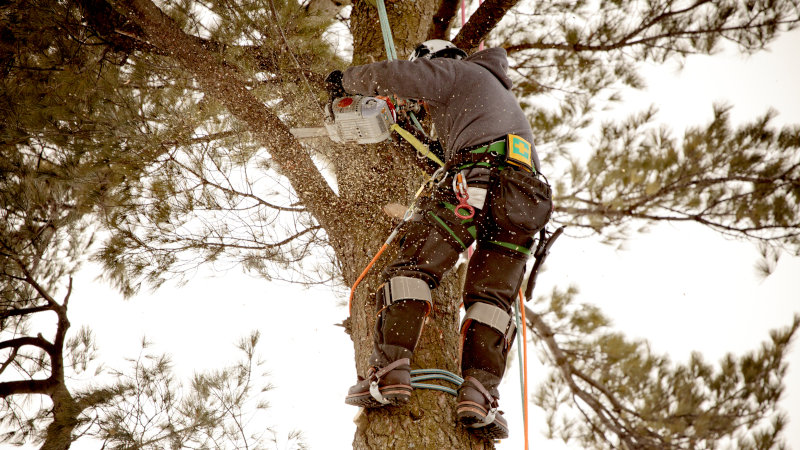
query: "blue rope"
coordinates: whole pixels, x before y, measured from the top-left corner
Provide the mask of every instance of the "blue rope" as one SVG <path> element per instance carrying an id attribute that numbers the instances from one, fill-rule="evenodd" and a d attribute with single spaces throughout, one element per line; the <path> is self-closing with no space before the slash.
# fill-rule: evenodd
<path id="1" fill-rule="evenodd" d="M 434 384 L 422 383 L 422 381 L 435 380 L 439 380 L 449 382 L 456 385 L 456 387 L 460 386 L 464 380 L 457 375 L 445 370 L 437 369 L 420 369 L 418 370 L 411 370 L 411 386 L 415 388 L 437 390 L 448 393 L 454 396 L 457 396 L 457 391 L 451 388 Z"/>
<path id="2" fill-rule="evenodd" d="M 389 22 L 387 14 L 383 0 L 376 0 L 377 6 L 383 39 L 387 55 L 387 60 L 391 61 L 397 59 L 397 57 Z"/>
<path id="3" fill-rule="evenodd" d="M 417 370 L 412 370 L 411 373 L 412 376 L 417 375 L 429 374 L 440 375 L 447 378 L 447 381 L 450 381 L 458 385 L 462 384 L 464 380 L 459 376 L 451 372 L 439 369 L 421 369 Z"/>
<path id="4" fill-rule="evenodd" d="M 413 383 L 412 381 L 411 386 L 416 389 L 426 389 L 437 390 L 445 392 L 450 394 L 457 397 L 457 390 L 443 386 L 436 385 L 423 383 Z"/>

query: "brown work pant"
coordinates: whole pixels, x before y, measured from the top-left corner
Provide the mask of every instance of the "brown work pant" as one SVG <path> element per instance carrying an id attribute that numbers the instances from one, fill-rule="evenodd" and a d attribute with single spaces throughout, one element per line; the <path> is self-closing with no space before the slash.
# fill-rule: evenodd
<path id="1" fill-rule="evenodd" d="M 418 217 L 407 226 L 397 259 L 383 270 L 384 281 L 397 276 L 413 277 L 426 281 L 432 289 L 437 287 L 445 273 L 454 266 L 462 252 L 477 241 L 476 249 L 469 261 L 463 295 L 464 305 L 467 309 L 476 302 L 488 303 L 510 313 L 522 281 L 529 250 L 538 231 L 546 225 L 552 210 L 549 186 L 526 172 L 509 169 L 495 170 L 467 178 L 468 185 L 488 188 L 486 202 L 471 220 L 457 218 L 452 208 L 457 202 L 448 179 L 420 205 Z M 378 298 L 379 315 L 376 326 L 375 347 L 370 364 L 382 367 L 398 358 L 411 356 L 423 324 L 426 304 L 418 301 L 402 301 L 384 309 L 382 301 Z M 463 334 L 461 369 L 464 376 L 474 376 L 496 395 L 496 387 L 503 375 L 509 345 L 503 332 L 471 320 Z"/>

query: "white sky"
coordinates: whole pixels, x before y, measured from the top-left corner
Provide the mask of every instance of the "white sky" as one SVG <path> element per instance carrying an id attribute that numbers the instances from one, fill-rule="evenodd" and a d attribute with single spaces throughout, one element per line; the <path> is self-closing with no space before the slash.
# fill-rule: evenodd
<path id="1" fill-rule="evenodd" d="M 153 294 L 145 293 L 127 302 L 94 278 L 97 274 L 89 266 L 76 277 L 70 310 L 73 331 L 88 323 L 96 333 L 101 355 L 111 367 L 122 368 L 122 357 L 135 357 L 143 334 L 156 343 L 156 348 L 172 354 L 178 372 L 189 377 L 193 371 L 222 366 L 238 357 L 233 344 L 255 328 L 262 332 L 261 353 L 276 389 L 268 395 L 271 405 L 269 421 L 284 437 L 291 429 L 301 429 L 312 449 L 351 449 L 356 408 L 343 404 L 344 395 L 356 376 L 351 342 L 340 327 L 333 326 L 346 317 L 346 309 L 336 305 L 343 300 L 322 287 L 309 290 L 280 283 L 269 283 L 231 272 L 212 278 L 198 277 L 182 288 L 167 286 Z M 727 351 L 739 355 L 755 349 L 768 338 L 768 330 L 789 325 L 793 313 L 800 313 L 800 258 L 783 255 L 774 274 L 762 282 L 756 275 L 757 252 L 752 244 L 729 241 L 700 226 L 660 225 L 647 234 L 632 237 L 622 252 L 601 244 L 595 239 L 560 238 L 539 281 L 538 294 L 549 292 L 553 286 L 579 285 L 579 301 L 597 304 L 624 333 L 649 339 L 655 352 L 667 352 L 675 362 L 685 362 L 693 349 L 702 352 L 710 362 L 717 362 Z M 650 90 L 629 100 L 631 104 L 660 102 L 661 116 L 680 132 L 685 124 L 707 122 L 711 117 L 711 101 L 728 100 L 735 105 L 733 120 L 751 120 L 773 105 L 781 114 L 776 123 L 800 123 L 800 67 L 797 56 L 800 45 L 800 30 L 784 36 L 767 51 L 749 58 L 732 55 L 690 58 L 682 73 L 660 66 L 649 65 Z M 791 417 L 787 437 L 791 447 L 800 449 L 800 353 L 796 343 L 791 354 L 784 407 Z M 502 387 L 502 405 L 511 426 L 512 437 L 498 445 L 499 449 L 523 449 L 518 374 L 514 365 Z M 541 413 L 531 406 L 531 449 L 563 449 L 564 445 L 541 438 L 545 425 Z M 529 345 L 529 375 L 532 386 L 546 374 Z M 77 449 L 98 448 L 78 443 Z"/>

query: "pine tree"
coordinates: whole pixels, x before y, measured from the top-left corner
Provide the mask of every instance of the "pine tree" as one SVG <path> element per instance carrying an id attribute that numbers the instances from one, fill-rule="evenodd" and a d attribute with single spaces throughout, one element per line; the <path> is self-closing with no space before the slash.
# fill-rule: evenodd
<path id="1" fill-rule="evenodd" d="M 43 449 L 67 449 L 78 436 L 91 436 L 113 446 L 144 449 L 194 445 L 220 448 L 267 443 L 272 437 L 260 429 L 256 435 L 240 421 L 266 407 L 256 353 L 257 333 L 239 343 L 245 358 L 227 368 L 199 374 L 182 390 L 165 356 L 145 352 L 125 370 L 112 371 L 97 363 L 97 344 L 90 329 L 70 330 L 69 306 L 74 303 L 72 277 L 93 250 L 99 221 L 97 214 L 129 197 L 125 181 L 143 176 L 145 168 L 157 163 L 162 148 L 151 146 L 151 139 L 157 136 L 155 119 L 167 122 L 174 110 L 155 107 L 163 98 L 157 89 L 139 96 L 140 85 L 155 75 L 150 71 L 138 71 L 125 63 L 126 56 L 104 44 L 90 29 L 83 27 L 74 5 L 58 2 L 20 2 L 0 7 L 0 143 L 0 352 L 0 444 L 39 443 Z M 291 439 L 296 448 L 305 448 L 300 434 Z M 81 385 L 88 378 L 106 381 Z M 232 429 L 247 430 L 249 434 L 231 433 Z M 141 119 L 150 112 L 151 124 Z"/>
<path id="2" fill-rule="evenodd" d="M 288 132 L 291 127 L 319 125 L 324 73 L 349 64 L 330 48 L 337 29 L 352 41 L 352 64 L 385 58 L 375 7 L 364 1 L 343 10 L 341 2 L 312 1 L 306 4 L 273 0 L 225 3 L 81 0 L 68 4 L 69 13 L 82 18 L 77 26 L 101 40 L 119 60 L 124 85 L 134 88 L 140 111 L 129 123 L 132 130 L 99 141 L 117 144 L 135 142 L 152 155 L 148 173 L 122 180 L 116 202 L 101 205 L 105 226 L 113 230 L 99 256 L 109 276 L 124 293 L 132 294 L 143 281 L 154 285 L 205 262 L 227 259 L 270 278 L 285 277 L 288 269 L 297 282 L 329 281 L 351 285 L 394 225 L 381 209 L 388 202 L 407 203 L 422 180 L 412 157 L 389 144 L 361 147 L 299 142 Z M 721 232 L 798 253 L 800 170 L 797 158 L 800 136 L 798 127 L 773 128 L 770 112 L 748 125 L 732 126 L 725 107 L 718 106 L 712 123 L 691 128 L 680 139 L 655 124 L 653 110 L 603 126 L 591 154 L 575 154 L 570 147 L 590 131 L 598 111 L 616 105 L 620 87 L 642 88 L 636 61 L 680 61 L 689 53 L 711 54 L 726 40 L 746 52 L 758 52 L 780 33 L 795 27 L 800 16 L 796 2 L 596 2 L 548 3 L 485 1 L 452 39 L 461 48 L 474 49 L 483 38 L 511 54 L 519 97 L 531 120 L 537 143 L 555 186 L 556 222 L 618 240 L 629 234 L 628 227 L 660 221 L 695 221 Z M 762 433 L 758 425 L 771 418 L 782 385 L 786 345 L 797 328 L 797 320 L 759 353 L 727 362 L 717 376 L 698 356 L 686 367 L 672 367 L 663 357 L 647 354 L 642 345 L 603 331 L 603 315 L 586 308 L 569 309 L 572 297 L 555 292 L 541 313 L 530 311 L 531 323 L 558 372 L 537 398 L 552 414 L 569 405 L 558 394 L 566 391 L 592 405 L 584 423 L 562 428 L 586 445 L 601 448 L 712 448 L 723 438 L 754 430 L 741 440 L 763 449 L 779 444 L 781 420 Z M 395 440 L 426 448 L 491 448 L 493 444 L 476 440 L 453 423 L 452 404 L 435 392 L 418 392 L 408 407 L 367 412 L 356 433 L 353 448 L 389 448 Z M 451 275 L 435 293 L 436 307 L 415 355 L 415 366 L 457 370 L 458 281 Z M 426 38 L 450 37 L 458 2 L 435 3 L 406 0 L 386 3 L 399 55 L 404 55 Z M 375 270 L 357 292 L 347 329 L 353 339 L 358 373 L 363 373 L 370 348 Z M 631 370 L 640 375 L 638 385 L 619 376 Z M 336 192 L 326 182 L 321 166 L 336 179 Z M 598 353 L 596 360 L 587 356 L 587 347 Z M 321 255 L 329 264 L 316 267 Z"/>

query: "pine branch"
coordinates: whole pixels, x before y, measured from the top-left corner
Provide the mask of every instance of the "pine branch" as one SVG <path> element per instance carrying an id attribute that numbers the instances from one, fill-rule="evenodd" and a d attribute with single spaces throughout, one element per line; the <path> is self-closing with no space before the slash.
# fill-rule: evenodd
<path id="1" fill-rule="evenodd" d="M 338 220 L 339 200 L 330 188 L 309 156 L 279 117 L 249 92 L 243 82 L 229 72 L 213 54 L 195 42 L 178 28 L 175 22 L 149 0 L 126 0 L 118 3 L 123 14 L 143 29 L 149 42 L 171 51 L 173 57 L 192 73 L 205 92 L 224 104 L 232 115 L 247 124 L 262 144 L 269 149 L 271 155 L 281 168 L 284 176 L 288 178 L 298 196 L 333 239 L 347 235 L 342 223 Z"/>
<path id="2" fill-rule="evenodd" d="M 667 51 L 677 51 L 681 53 L 689 53 L 686 49 L 680 50 L 674 44 L 682 39 L 704 36 L 718 35 L 735 42 L 744 48 L 752 50 L 761 47 L 737 40 L 725 34 L 731 32 L 772 29 L 780 25 L 786 25 L 790 27 L 800 23 L 800 17 L 794 17 L 784 20 L 777 20 L 767 17 L 760 21 L 750 20 L 746 22 L 716 27 L 701 27 L 682 29 L 669 29 L 670 21 L 679 20 L 681 16 L 688 16 L 701 6 L 714 3 L 710 0 L 701 0 L 682 9 L 666 11 L 644 21 L 637 27 L 621 35 L 611 37 L 609 43 L 595 44 L 575 42 L 525 42 L 504 47 L 511 54 L 526 50 L 560 50 L 574 52 L 595 52 L 600 53 L 638 46 L 649 46 Z M 648 31 L 658 29 L 660 26 L 661 31 L 651 35 L 645 35 Z M 668 44 L 657 44 L 663 40 Z M 704 49 L 701 53 L 708 53 Z M 618 28 L 611 26 L 612 30 Z"/>
<path id="3" fill-rule="evenodd" d="M 36 337 L 31 337 L 29 336 L 12 339 L 6 341 L 0 342 L 0 349 L 12 348 L 13 349 L 18 349 L 26 345 L 38 347 L 49 353 L 54 352 L 53 344 L 49 342 L 40 335 Z"/>
<path id="4" fill-rule="evenodd" d="M 49 394 L 58 383 L 52 378 L 53 377 L 43 380 L 25 380 L 4 382 L 0 382 L 0 398 L 4 399 L 9 396 L 27 394 Z"/>
<path id="5" fill-rule="evenodd" d="M 548 348 L 556 366 L 559 370 L 564 381 L 569 387 L 573 395 L 579 398 L 593 410 L 604 426 L 616 434 L 622 442 L 626 444 L 628 448 L 640 448 L 639 444 L 632 438 L 632 434 L 628 428 L 620 422 L 617 415 L 610 411 L 596 398 L 579 387 L 574 379 L 575 369 L 556 341 L 554 332 L 540 316 L 525 305 L 526 315 L 529 321 L 528 326 L 539 336 L 543 339 Z"/>
<path id="6" fill-rule="evenodd" d="M 15 309 L 3 311 L 3 317 L 5 318 L 9 317 L 24 316 L 50 310 L 53 310 L 53 307 L 49 305 L 36 307 Z M 4 277 L 15 278 L 10 276 L 6 274 L 3 274 Z"/>

